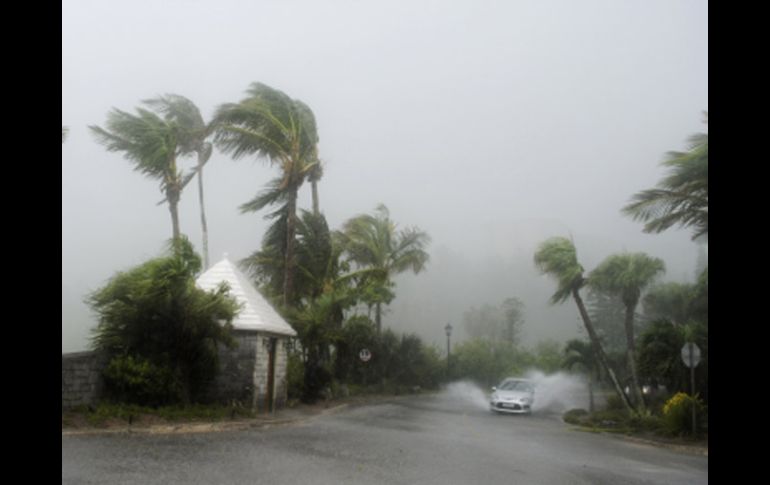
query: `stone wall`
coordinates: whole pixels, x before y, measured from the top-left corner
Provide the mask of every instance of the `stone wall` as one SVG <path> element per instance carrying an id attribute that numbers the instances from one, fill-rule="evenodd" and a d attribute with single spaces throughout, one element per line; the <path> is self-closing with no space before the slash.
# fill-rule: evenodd
<path id="1" fill-rule="evenodd" d="M 232 349 L 221 347 L 219 351 L 220 371 L 210 386 L 206 394 L 206 401 L 229 404 L 234 403 L 263 413 L 267 410 L 268 358 L 270 336 L 262 333 L 239 331 L 233 331 L 237 346 Z M 82 352 L 62 355 L 62 410 L 82 405 L 93 405 L 101 399 L 103 390 L 101 373 L 106 365 L 105 359 L 95 352 Z M 274 409 L 282 408 L 287 402 L 287 337 L 276 337 Z"/>
<path id="2" fill-rule="evenodd" d="M 101 397 L 103 387 L 101 372 L 106 363 L 103 357 L 95 352 L 81 352 L 77 353 L 62 354 L 62 409 L 69 409 L 78 406 L 95 404 Z"/>
<path id="3" fill-rule="evenodd" d="M 238 345 L 233 349 L 221 348 L 219 353 L 220 363 L 220 372 L 210 388 L 208 394 L 209 400 L 226 404 L 234 403 L 264 413 L 267 409 L 266 402 L 268 378 L 268 357 L 270 336 L 262 333 L 235 331 L 233 335 Z M 282 407 L 286 404 L 288 387 L 287 378 L 287 337 L 276 337 L 274 409 Z"/>
<path id="4" fill-rule="evenodd" d="M 253 332 L 234 331 L 233 335 L 236 342 L 235 348 L 231 349 L 221 346 L 219 350 L 220 372 L 209 389 L 208 400 L 228 404 L 234 401 L 238 404 L 245 407 L 253 407 L 254 376 L 255 364 L 257 356 L 257 344 L 258 336 Z"/>

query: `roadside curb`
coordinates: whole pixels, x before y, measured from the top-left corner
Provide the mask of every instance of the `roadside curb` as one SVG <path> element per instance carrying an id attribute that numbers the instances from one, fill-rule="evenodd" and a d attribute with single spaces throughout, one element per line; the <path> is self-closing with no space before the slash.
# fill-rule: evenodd
<path id="1" fill-rule="evenodd" d="M 62 429 L 62 436 L 75 436 L 121 434 L 142 434 L 146 435 L 167 434 L 188 434 L 233 431 L 261 428 L 266 429 L 271 427 L 291 424 L 311 419 L 316 417 L 335 414 L 348 408 L 351 403 L 343 403 L 338 405 L 323 409 L 316 412 L 298 414 L 290 417 L 275 417 L 259 416 L 245 420 L 214 422 L 194 422 L 170 424 L 158 424 L 146 426 L 132 426 L 128 425 L 116 428 L 102 429 L 98 428 L 76 429 Z"/>
<path id="2" fill-rule="evenodd" d="M 678 452 L 704 456 L 708 457 L 708 447 L 680 444 L 643 438 L 626 434 L 613 432 L 576 425 L 571 425 L 571 429 L 578 431 L 609 436 L 618 439 L 639 444 L 669 449 Z"/>
<path id="3" fill-rule="evenodd" d="M 708 457 L 708 447 L 695 446 L 672 443 L 664 442 L 625 435 L 616 435 L 617 437 L 630 442 L 665 448 L 675 451 L 692 454 L 705 456 Z"/>

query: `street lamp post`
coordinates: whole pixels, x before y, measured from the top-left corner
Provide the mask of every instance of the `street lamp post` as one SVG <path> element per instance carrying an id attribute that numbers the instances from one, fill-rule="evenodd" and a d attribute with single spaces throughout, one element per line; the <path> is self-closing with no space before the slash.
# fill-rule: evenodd
<path id="1" fill-rule="evenodd" d="M 451 353 L 450 344 L 450 340 L 452 329 L 451 323 L 447 323 L 446 327 L 445 325 L 445 330 L 447 338 L 447 375 L 449 375 L 450 367 L 450 357 Z"/>

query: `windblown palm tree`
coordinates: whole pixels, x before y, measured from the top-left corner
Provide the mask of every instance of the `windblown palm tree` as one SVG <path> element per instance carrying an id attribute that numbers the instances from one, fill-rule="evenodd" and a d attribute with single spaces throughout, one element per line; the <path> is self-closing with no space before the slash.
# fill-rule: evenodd
<path id="1" fill-rule="evenodd" d="M 382 303 L 387 304 L 395 297 L 390 289 L 393 285 L 391 279 L 394 275 L 410 269 L 416 274 L 424 269 L 429 259 L 429 255 L 425 250 L 430 241 L 428 234 L 416 228 L 408 228 L 397 232 L 395 223 L 390 220 L 388 208 L 381 204 L 376 209 L 376 215 L 360 215 L 347 221 L 343 228 L 344 246 L 349 258 L 361 268 L 362 282 L 370 284 L 369 301 L 376 307 L 375 320 L 378 334 L 381 330 Z"/>
<path id="2" fill-rule="evenodd" d="M 213 145 L 205 140 L 213 133 L 213 125 L 205 123 L 197 106 L 190 100 L 184 96 L 173 94 L 158 97 L 144 102 L 164 115 L 167 121 L 175 123 L 179 127 L 178 138 L 179 155 L 188 155 L 193 153 L 197 154 L 197 165 L 195 169 L 198 180 L 198 188 L 202 235 L 202 247 L 204 270 L 209 268 L 208 235 L 204 201 L 203 178 L 203 167 L 211 157 Z M 189 178 L 184 181 L 183 187 L 189 182 Z"/>
<path id="3" fill-rule="evenodd" d="M 579 292 L 586 282 L 583 274 L 584 268 L 578 263 L 574 244 L 566 238 L 556 237 L 542 242 L 534 256 L 535 264 L 543 274 L 548 274 L 556 278 L 558 283 L 557 291 L 551 298 L 551 304 L 564 303 L 571 295 L 575 302 L 594 349 L 597 358 L 609 377 L 617 393 L 629 411 L 634 412 L 634 408 L 618 381 L 614 372 L 610 366 L 598 335 L 593 325 Z"/>
<path id="4" fill-rule="evenodd" d="M 134 163 L 135 169 L 150 178 L 159 180 L 161 191 L 165 194 L 172 220 L 172 234 L 174 240 L 178 240 L 180 235 L 178 212 L 178 205 L 186 176 L 177 168 L 178 130 L 176 123 L 165 120 L 149 110 L 137 107 L 137 116 L 114 108 L 107 115 L 106 129 L 94 125 L 88 126 L 98 142 L 106 147 L 108 151 L 123 152 L 123 157 Z"/>
<path id="5" fill-rule="evenodd" d="M 696 134 L 690 138 L 688 152 L 669 152 L 667 158 L 662 164 L 669 169 L 669 175 L 661 180 L 656 189 L 645 190 L 634 195 L 631 203 L 625 206 L 622 211 L 634 219 L 645 222 L 644 233 L 659 233 L 677 224 L 682 227 L 693 227 L 692 240 L 708 236 L 708 134 Z"/>
<path id="6" fill-rule="evenodd" d="M 607 258 L 590 274 L 588 283 L 593 289 L 619 296 L 625 307 L 625 317 L 624 322 L 626 337 L 628 364 L 632 379 L 632 385 L 636 402 L 643 411 L 645 407 L 637 370 L 636 350 L 634 331 L 634 315 L 642 293 L 654 280 L 657 276 L 665 271 L 665 266 L 663 261 L 657 258 L 653 258 L 643 253 L 613 255 Z"/>
<path id="7" fill-rule="evenodd" d="M 238 159 L 247 155 L 254 155 L 267 159 L 269 163 L 279 165 L 282 172 L 278 189 L 285 194 L 287 207 L 285 265 L 283 304 L 287 306 L 293 297 L 293 277 L 295 266 L 294 256 L 296 225 L 297 199 L 298 190 L 318 162 L 317 151 L 318 136 L 314 115 L 308 106 L 302 102 L 291 98 L 282 92 L 260 83 L 253 83 L 247 91 L 249 96 L 236 104 L 226 104 L 219 107 L 213 121 L 217 124 L 215 141 L 220 149 Z M 264 206 L 256 203 L 256 199 L 242 206 L 242 211 Z"/>

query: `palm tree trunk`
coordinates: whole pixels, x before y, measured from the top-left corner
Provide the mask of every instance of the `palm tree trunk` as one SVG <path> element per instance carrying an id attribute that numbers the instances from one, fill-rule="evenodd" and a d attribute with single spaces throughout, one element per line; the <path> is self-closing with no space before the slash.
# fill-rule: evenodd
<path id="1" fill-rule="evenodd" d="M 375 313 L 376 324 L 377 334 L 381 334 L 381 303 L 377 301 L 375 308 L 376 312 Z"/>
<path id="2" fill-rule="evenodd" d="M 174 242 L 178 241 L 180 237 L 180 232 L 178 212 L 179 193 L 173 193 L 170 189 L 167 193 L 167 195 L 172 222 L 172 238 Z"/>
<path id="3" fill-rule="evenodd" d="M 203 252 L 204 271 L 209 268 L 208 236 L 207 227 L 207 223 L 205 213 L 203 183 L 203 165 L 205 162 L 203 158 L 203 153 L 199 152 L 198 155 L 198 178 L 199 200 L 201 221 Z"/>
<path id="4" fill-rule="evenodd" d="M 320 212 L 319 205 L 318 190 L 317 185 L 317 181 L 313 180 L 311 183 L 312 199 L 313 211 L 314 215 L 318 216 Z"/>
<path id="5" fill-rule="evenodd" d="M 614 387 L 629 412 L 635 413 L 635 410 L 617 379 L 613 370 L 609 365 L 605 354 L 598 336 L 596 333 L 581 297 L 580 296 L 577 288 L 573 288 L 572 293 L 574 299 L 577 305 L 584 324 L 594 348 L 598 360 L 609 376 Z"/>
<path id="6" fill-rule="evenodd" d="M 287 221 L 287 234 L 285 260 L 283 295 L 283 305 L 287 307 L 292 300 L 294 264 L 294 254 L 296 223 L 296 210 L 297 190 L 296 186 L 289 189 L 289 195 Z"/>
<path id="7" fill-rule="evenodd" d="M 627 341 L 627 355 L 628 363 L 632 379 L 632 383 L 635 399 L 640 411 L 644 411 L 646 409 L 636 367 L 635 344 L 633 325 L 634 315 L 634 306 L 629 305 L 626 307 L 625 322 L 625 326 Z"/>

